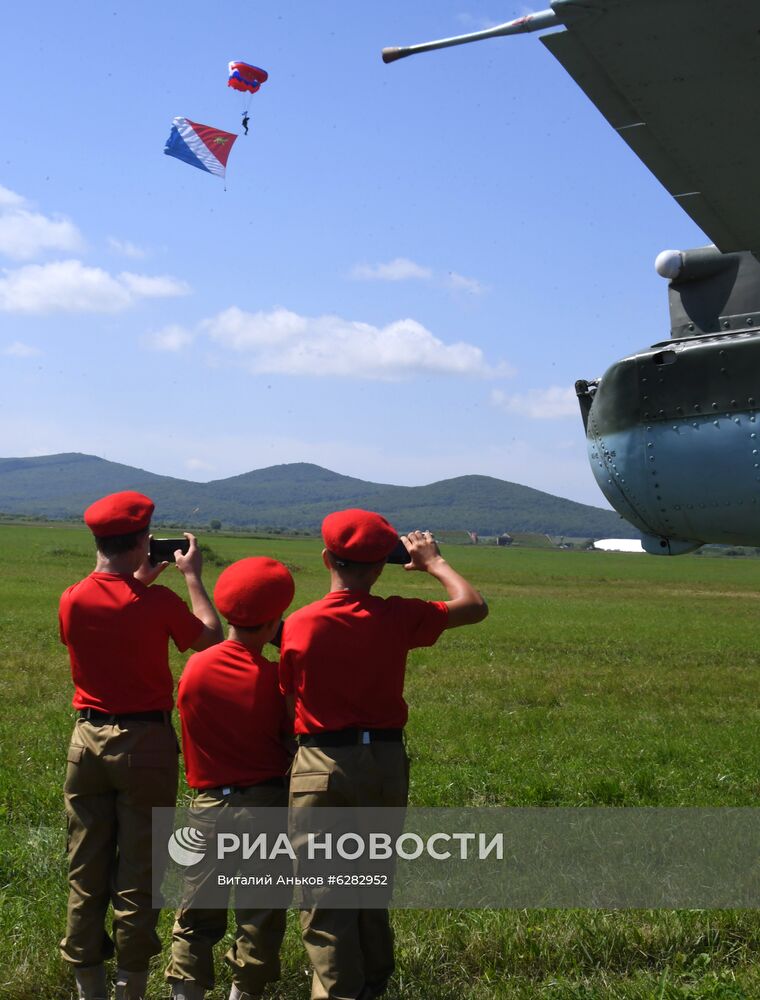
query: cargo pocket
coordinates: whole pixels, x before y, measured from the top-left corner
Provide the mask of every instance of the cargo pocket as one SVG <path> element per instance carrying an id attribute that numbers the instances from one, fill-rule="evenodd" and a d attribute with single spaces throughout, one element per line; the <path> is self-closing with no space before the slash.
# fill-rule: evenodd
<path id="1" fill-rule="evenodd" d="M 291 774 L 290 781 L 290 792 L 295 794 L 300 793 L 312 793 L 325 792 L 329 789 L 330 776 L 330 772 L 302 772 L 300 773 Z"/>
<path id="2" fill-rule="evenodd" d="M 67 760 L 66 771 L 64 781 L 64 794 L 71 794 L 81 793 L 86 790 L 81 785 L 87 781 L 86 774 L 88 770 L 83 764 L 85 749 L 84 745 L 70 745 L 67 750 Z"/>

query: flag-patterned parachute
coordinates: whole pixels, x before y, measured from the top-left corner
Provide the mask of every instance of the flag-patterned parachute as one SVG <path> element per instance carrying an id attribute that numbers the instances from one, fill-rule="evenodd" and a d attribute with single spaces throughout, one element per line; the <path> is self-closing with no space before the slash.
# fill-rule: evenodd
<path id="1" fill-rule="evenodd" d="M 252 94 L 259 90 L 261 84 L 268 79 L 268 73 L 261 68 L 239 61 L 231 61 L 229 65 L 229 73 L 228 86 L 240 91 L 246 91 Z"/>
<path id="2" fill-rule="evenodd" d="M 224 177 L 228 157 L 237 135 L 209 126 L 203 125 L 182 117 L 174 117 L 171 132 L 164 148 L 165 154 L 175 157 L 202 170 Z"/>

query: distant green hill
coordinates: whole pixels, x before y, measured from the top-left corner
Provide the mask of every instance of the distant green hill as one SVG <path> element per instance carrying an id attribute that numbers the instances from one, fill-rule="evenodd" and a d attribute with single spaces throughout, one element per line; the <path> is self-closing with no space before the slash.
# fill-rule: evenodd
<path id="1" fill-rule="evenodd" d="M 520 532 L 539 532 L 553 535 L 638 537 L 636 532 L 615 513 L 571 501 L 524 486 L 485 476 L 465 476 L 414 488 L 366 482 L 307 463 L 280 465 L 204 484 L 167 477 L 84 454 L 70 453 L 40 457 L 0 459 L 0 512 L 13 515 L 43 516 L 55 519 L 80 518 L 85 507 L 100 495 L 131 488 L 147 493 L 157 502 L 156 521 L 192 525 L 206 524 L 215 519 L 227 527 L 316 531 L 324 515 L 335 508 L 358 506 L 381 511 L 402 531 L 417 527 L 453 531 L 472 530 L 484 535 Z"/>

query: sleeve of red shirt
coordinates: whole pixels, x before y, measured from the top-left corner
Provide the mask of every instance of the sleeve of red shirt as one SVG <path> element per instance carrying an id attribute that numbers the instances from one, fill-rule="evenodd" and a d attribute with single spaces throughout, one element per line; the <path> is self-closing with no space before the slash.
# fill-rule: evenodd
<path id="1" fill-rule="evenodd" d="M 180 652 L 186 651 L 199 638 L 204 627 L 203 622 L 193 614 L 184 601 L 173 591 L 166 587 L 160 586 L 151 586 L 150 591 L 153 600 L 160 601 L 162 609 L 172 640 Z"/>
<path id="2" fill-rule="evenodd" d="M 293 668 L 290 659 L 288 648 L 288 620 L 286 619 L 284 623 L 281 641 L 278 671 L 279 683 L 279 689 L 282 695 L 288 695 L 293 694 L 294 690 Z"/>
<path id="3" fill-rule="evenodd" d="M 402 617 L 408 638 L 408 649 L 429 646 L 434 644 L 448 625 L 448 608 L 445 602 L 439 601 L 426 601 L 419 599 L 407 599 L 399 598 Z"/>
<path id="4" fill-rule="evenodd" d="M 67 645 L 67 641 L 65 632 L 64 617 L 64 608 L 67 603 L 70 588 L 67 588 L 61 596 L 59 604 L 58 615 L 59 636 L 62 644 Z"/>
<path id="5" fill-rule="evenodd" d="M 281 652 L 278 671 L 279 675 L 279 689 L 282 695 L 287 695 L 292 694 L 294 689 L 293 684 L 293 673 L 287 649 L 285 648 L 284 643 Z"/>
<path id="6" fill-rule="evenodd" d="M 294 732 L 294 721 L 290 719 L 287 710 L 284 694 L 281 689 L 281 684 L 278 682 L 280 722 L 279 729 L 282 740 L 286 743 L 293 740 Z M 278 678 L 279 676 L 279 666 L 278 668 Z"/>

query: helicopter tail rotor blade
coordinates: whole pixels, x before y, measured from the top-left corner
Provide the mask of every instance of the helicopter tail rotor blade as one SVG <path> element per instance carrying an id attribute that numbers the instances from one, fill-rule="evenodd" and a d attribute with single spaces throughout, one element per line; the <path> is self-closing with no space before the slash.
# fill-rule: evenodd
<path id="1" fill-rule="evenodd" d="M 489 29 L 453 37 L 405 47 L 387 47 L 382 50 L 382 57 L 384 64 L 419 53 L 495 37 L 532 32 L 556 26 L 562 23 L 555 12 L 549 9 L 524 16 Z"/>

